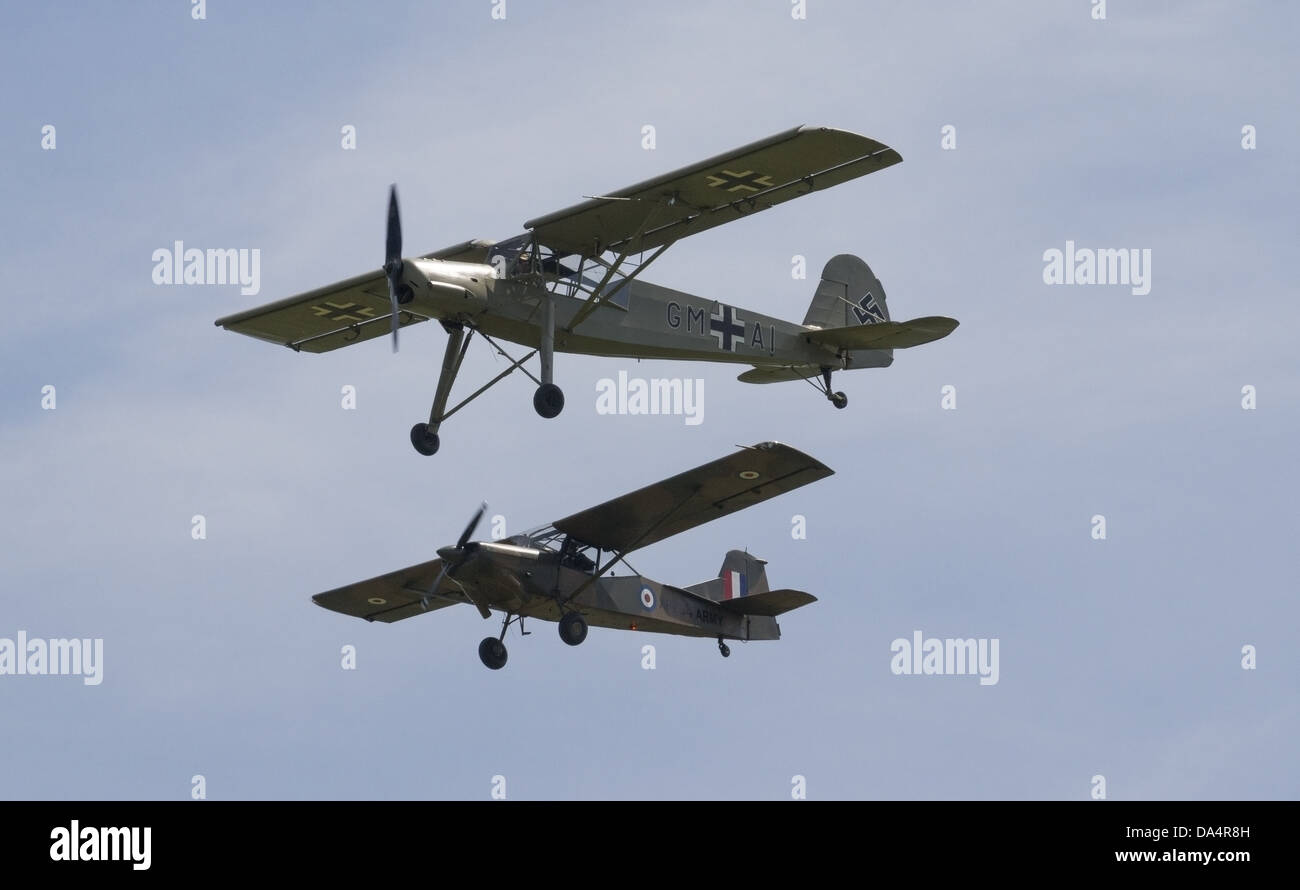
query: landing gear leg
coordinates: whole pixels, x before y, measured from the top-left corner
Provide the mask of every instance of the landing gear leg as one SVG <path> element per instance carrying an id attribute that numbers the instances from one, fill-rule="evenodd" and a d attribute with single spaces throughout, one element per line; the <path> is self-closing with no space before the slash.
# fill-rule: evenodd
<path id="1" fill-rule="evenodd" d="M 505 666 L 508 656 L 504 641 L 507 629 L 514 619 L 507 613 L 504 618 L 499 637 L 488 637 L 482 640 L 479 646 L 479 657 L 485 666 L 493 670 L 498 670 Z M 521 632 L 523 628 L 523 616 L 518 616 Z"/>
<path id="2" fill-rule="evenodd" d="M 554 309 L 554 297 L 548 294 L 544 303 L 539 350 L 541 370 L 541 383 L 535 393 L 533 401 L 536 412 L 543 418 L 554 418 L 560 414 L 564 405 L 564 397 L 560 388 L 553 381 L 554 331 L 555 326 Z"/>
<path id="3" fill-rule="evenodd" d="M 831 368 L 825 366 L 821 367 L 823 384 L 822 390 L 826 396 L 837 409 L 842 409 L 846 407 L 848 402 L 847 397 L 843 392 L 833 392 L 831 389 Z"/>
<path id="4" fill-rule="evenodd" d="M 421 454 L 429 456 L 437 452 L 440 444 L 438 430 L 443 419 L 450 390 L 466 354 L 473 331 L 467 333 L 461 324 L 443 324 L 448 334 L 448 340 L 428 424 L 418 423 L 412 427 L 410 435 L 413 447 Z"/>
<path id="5" fill-rule="evenodd" d="M 730 654 L 730 649 L 719 635 L 718 642 L 718 646 L 722 657 L 727 658 Z"/>

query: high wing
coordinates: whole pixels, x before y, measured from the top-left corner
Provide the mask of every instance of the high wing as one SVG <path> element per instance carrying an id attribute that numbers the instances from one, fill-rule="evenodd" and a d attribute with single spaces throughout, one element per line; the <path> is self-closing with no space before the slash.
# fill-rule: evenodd
<path id="1" fill-rule="evenodd" d="M 562 255 L 594 256 L 606 251 L 636 253 L 661 247 L 686 236 L 749 215 L 816 190 L 827 188 L 901 162 L 899 153 L 877 141 L 842 130 L 807 126 L 794 128 L 672 172 L 526 222 L 539 243 Z"/>
<path id="2" fill-rule="evenodd" d="M 624 555 L 632 551 L 722 517 L 833 474 L 833 470 L 808 455 L 783 444 L 766 441 L 552 523 L 555 528 L 582 543 Z"/>
<path id="3" fill-rule="evenodd" d="M 441 571 L 442 560 L 437 559 L 314 595 L 313 601 L 327 609 L 372 621 L 393 622 L 418 615 L 425 611 L 421 601 Z M 427 612 L 468 601 L 454 580 L 445 576 L 436 594 L 428 599 Z"/>
<path id="4" fill-rule="evenodd" d="M 537 242 L 560 256 L 575 254 L 594 258 L 607 251 L 627 255 L 664 247 L 681 238 L 901 162 L 898 152 L 876 141 L 846 131 L 819 127 L 798 127 L 683 168 L 525 223 Z M 216 320 L 217 326 L 306 352 L 325 352 L 386 334 L 391 326 L 391 307 L 384 273 L 377 270 Z M 487 263 L 493 242 L 474 240 L 427 254 L 421 258 Z M 569 323 L 575 326 L 611 295 L 602 288 L 592 295 L 590 308 Z M 425 316 L 403 310 L 398 321 L 403 326 L 427 320 Z"/>
<path id="5" fill-rule="evenodd" d="M 390 331 L 391 305 L 384 273 L 381 269 L 219 319 L 214 323 L 220 327 L 305 352 L 320 353 L 385 335 Z M 470 241 L 427 254 L 423 258 L 486 263 L 490 242 Z M 424 321 L 427 317 L 402 310 L 399 321 L 402 327 Z"/>

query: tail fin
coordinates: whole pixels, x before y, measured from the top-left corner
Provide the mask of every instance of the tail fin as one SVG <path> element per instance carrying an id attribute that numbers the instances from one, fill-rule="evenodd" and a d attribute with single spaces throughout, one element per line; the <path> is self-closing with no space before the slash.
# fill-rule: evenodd
<path id="1" fill-rule="evenodd" d="M 727 552 L 718 577 L 684 589 L 717 602 L 725 602 L 752 594 L 762 593 L 769 590 L 765 572 L 765 561 L 738 550 L 732 550 Z"/>
<path id="2" fill-rule="evenodd" d="M 839 254 L 827 262 L 803 324 L 828 329 L 890 321 L 883 285 L 863 260 L 853 255 Z"/>
<path id="3" fill-rule="evenodd" d="M 827 263 L 803 324 L 820 329 L 806 333 L 810 340 L 829 346 L 840 352 L 868 351 L 875 356 L 886 354 L 883 364 L 892 363 L 892 350 L 920 345 L 945 337 L 959 325 L 955 319 L 933 315 L 897 323 L 891 320 L 883 286 L 864 261 L 855 256 L 843 254 L 834 257 Z M 740 375 L 744 382 L 768 382 L 814 376 L 806 365 L 792 368 L 758 369 Z M 853 366 L 882 366 L 881 360 L 877 359 L 864 365 L 857 361 Z"/>
<path id="4" fill-rule="evenodd" d="M 744 617 L 744 640 L 775 640 L 780 638 L 780 628 L 775 617 L 816 601 L 815 597 L 805 592 L 785 589 L 770 591 L 765 572 L 765 562 L 742 551 L 732 550 L 727 553 L 718 577 L 684 589 L 689 592 L 716 602 L 720 609 Z"/>

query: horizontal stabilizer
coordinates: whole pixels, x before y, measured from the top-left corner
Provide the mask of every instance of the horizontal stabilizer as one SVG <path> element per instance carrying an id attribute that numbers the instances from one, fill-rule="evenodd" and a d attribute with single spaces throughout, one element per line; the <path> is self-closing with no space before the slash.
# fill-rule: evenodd
<path id="1" fill-rule="evenodd" d="M 742 614 L 774 617 L 802 606 L 815 602 L 817 598 L 806 592 L 788 589 L 782 589 L 750 594 L 733 599 L 723 600 L 717 604 L 723 608 L 736 613 Z"/>
<path id="2" fill-rule="evenodd" d="M 955 319 L 939 316 L 929 316 L 900 322 L 890 321 L 810 331 L 805 335 L 813 341 L 844 350 L 908 348 L 941 339 L 951 333 L 960 324 Z"/>

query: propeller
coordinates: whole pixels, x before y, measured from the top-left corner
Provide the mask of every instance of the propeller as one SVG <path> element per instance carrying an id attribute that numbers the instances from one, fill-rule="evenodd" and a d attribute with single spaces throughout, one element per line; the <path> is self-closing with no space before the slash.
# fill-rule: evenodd
<path id="1" fill-rule="evenodd" d="M 470 540 L 479 524 L 488 506 L 484 501 L 469 522 L 454 547 L 439 548 L 437 552 L 443 563 L 441 571 L 421 601 L 423 608 L 427 610 L 429 598 L 435 594 L 445 577 L 454 577 L 454 572 L 477 550 L 477 544 Z M 490 611 L 474 599 L 471 594 L 462 587 L 467 597 L 478 609 L 484 618 L 490 617 Z"/>
<path id="2" fill-rule="evenodd" d="M 391 317 L 392 349 L 395 354 L 398 350 L 399 304 L 398 294 L 403 268 L 401 253 L 402 239 L 400 217 L 394 184 L 390 188 L 390 198 L 388 211 L 385 259 L 383 269 L 386 274 L 392 312 Z"/>

